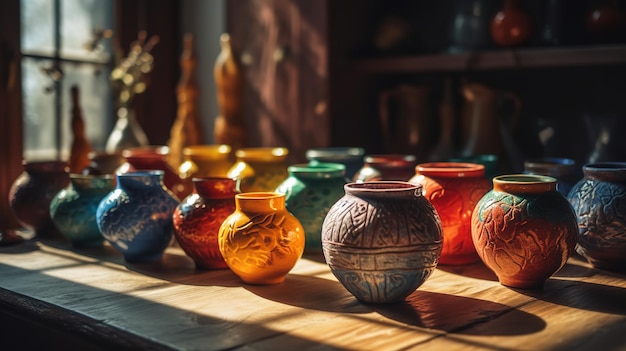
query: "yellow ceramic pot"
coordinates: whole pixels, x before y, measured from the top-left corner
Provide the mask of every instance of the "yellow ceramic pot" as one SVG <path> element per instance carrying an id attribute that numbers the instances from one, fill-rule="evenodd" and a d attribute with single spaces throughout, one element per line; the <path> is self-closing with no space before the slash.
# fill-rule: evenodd
<path id="1" fill-rule="evenodd" d="M 280 147 L 257 147 L 255 148 L 245 148 L 237 150 L 235 154 L 237 161 L 231 168 L 227 175 L 230 178 L 237 179 L 239 183 L 239 188 L 240 192 L 272 192 L 288 177 L 287 162 L 288 149 Z"/>
<path id="2" fill-rule="evenodd" d="M 189 179 L 195 177 L 226 177 L 230 168 L 234 163 L 231 157 L 232 146 L 224 144 L 216 144 L 212 145 L 197 145 L 185 147 L 183 151 L 184 162 L 178 167 L 179 175 L 182 179 Z"/>
<path id="3" fill-rule="evenodd" d="M 262 285 L 283 283 L 288 272 L 292 269 L 303 254 L 305 242 L 305 234 L 302 226 L 298 219 L 286 210 L 285 203 L 285 195 L 273 192 L 250 192 L 235 195 L 236 210 L 225 219 L 219 230 L 218 239 L 219 248 L 229 268 L 246 283 Z"/>

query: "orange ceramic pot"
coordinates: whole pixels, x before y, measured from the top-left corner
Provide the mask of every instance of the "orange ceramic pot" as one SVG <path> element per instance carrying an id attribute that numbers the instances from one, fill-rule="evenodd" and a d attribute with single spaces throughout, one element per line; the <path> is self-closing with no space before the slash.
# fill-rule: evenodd
<path id="1" fill-rule="evenodd" d="M 459 265 L 479 261 L 471 236 L 471 215 L 476 204 L 491 188 L 491 182 L 485 177 L 483 165 L 470 163 L 446 162 L 420 163 L 415 169 L 416 174 L 408 181 L 414 184 L 422 184 L 424 196 L 431 202 L 439 214 L 443 228 L 443 247 L 439 263 L 445 265 Z"/>
<path id="2" fill-rule="evenodd" d="M 505 47 L 512 47 L 521 45 L 529 38 L 532 32 L 532 20 L 529 14 L 524 10 L 520 8 L 519 0 L 505 0 L 502 10 L 498 11 L 492 21 L 491 26 L 491 32 L 494 42 L 500 46 Z"/>
<path id="3" fill-rule="evenodd" d="M 225 219 L 219 230 L 218 239 L 219 248 L 229 268 L 246 283 L 262 285 L 283 283 L 288 272 L 292 269 L 303 254 L 305 242 L 305 235 L 303 227 L 297 218 L 287 211 L 285 204 L 286 195 L 273 192 L 249 192 L 235 195 L 235 211 Z"/>
<path id="4" fill-rule="evenodd" d="M 564 265 L 576 246 L 578 230 L 576 215 L 571 205 L 556 189 L 557 179 L 547 176 L 516 174 L 498 176 L 493 179 L 493 188 L 478 202 L 472 215 L 472 235 L 475 247 L 481 259 L 496 275 L 502 285 L 518 288 L 537 288 L 543 286 L 544 282 Z"/>

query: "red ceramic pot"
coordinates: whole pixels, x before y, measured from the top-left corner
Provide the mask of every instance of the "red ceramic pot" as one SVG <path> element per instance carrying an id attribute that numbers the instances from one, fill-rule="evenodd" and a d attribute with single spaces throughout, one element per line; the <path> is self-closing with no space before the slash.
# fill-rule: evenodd
<path id="1" fill-rule="evenodd" d="M 408 181 L 414 184 L 422 184 L 424 195 L 433 205 L 440 216 L 443 228 L 443 247 L 439 263 L 445 265 L 454 265 L 465 264 L 479 261 L 471 236 L 471 215 L 476 204 L 491 188 L 491 183 L 485 176 L 483 165 L 470 163 L 446 162 L 437 162 L 433 163 L 424 163 L 415 167 L 415 176 Z"/>
<path id="2" fill-rule="evenodd" d="M 578 229 L 576 216 L 570 204 L 556 189 L 557 182 L 555 178 L 537 175 L 516 174 L 498 176 L 493 179 L 493 190 L 488 192 L 477 204 L 472 215 L 472 237 L 478 254 L 487 267 L 494 271 L 502 285 L 519 288 L 540 288 L 549 277 L 563 266 L 574 249 L 577 241 Z"/>
<path id="3" fill-rule="evenodd" d="M 192 182 L 181 179 L 176 171 L 171 168 L 167 162 L 167 158 L 169 154 L 169 148 L 166 146 L 148 146 L 144 147 L 129 148 L 122 151 L 122 155 L 126 161 L 115 173 L 122 174 L 132 171 L 149 170 L 160 170 L 164 172 L 163 182 L 168 189 L 174 193 L 178 199 L 183 199 L 192 192 L 193 188 Z"/>
<path id="4" fill-rule="evenodd" d="M 59 161 L 47 161 L 33 162 L 23 161 L 24 171 L 16 178 L 11 187 L 9 193 L 9 200 L 10 206 L 16 218 L 21 225 L 26 228 L 34 231 L 35 235 L 44 238 L 64 238 L 54 224 L 50 215 L 50 204 L 55 195 L 67 186 L 70 181 L 67 162 Z"/>
<path id="5" fill-rule="evenodd" d="M 523 44 L 530 36 L 532 32 L 532 20 L 528 13 L 521 9 L 519 5 L 519 0 L 505 0 L 503 9 L 497 12 L 491 23 L 491 32 L 494 42 L 498 45 L 504 47 L 513 47 Z"/>
<path id="6" fill-rule="evenodd" d="M 174 211 L 173 217 L 175 236 L 178 243 L 188 256 L 193 259 L 197 267 L 208 269 L 219 269 L 228 267 L 219 249 L 218 242 L 219 229 L 223 222 L 235 209 L 236 181 L 229 178 L 193 178 L 194 192 L 183 200 Z"/>
<path id="7" fill-rule="evenodd" d="M 364 164 L 353 177 L 353 181 L 360 183 L 370 181 L 408 181 L 414 174 L 414 170 L 417 163 L 416 157 L 412 155 L 392 154 L 381 154 L 379 155 L 366 155 L 364 158 Z"/>

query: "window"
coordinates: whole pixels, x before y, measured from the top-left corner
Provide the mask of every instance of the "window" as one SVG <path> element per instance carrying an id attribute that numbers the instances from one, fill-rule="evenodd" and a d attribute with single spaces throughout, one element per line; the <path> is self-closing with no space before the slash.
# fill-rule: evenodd
<path id="1" fill-rule="evenodd" d="M 21 22 L 22 79 L 23 105 L 24 160 L 45 159 L 67 159 L 72 136 L 70 126 L 72 103 L 70 91 L 73 85 L 79 89 L 79 101 L 85 121 L 87 137 L 95 149 L 102 149 L 113 121 L 112 100 L 109 78 L 112 64 L 112 45 L 107 38 L 113 25 L 114 0 L 20 0 Z"/>

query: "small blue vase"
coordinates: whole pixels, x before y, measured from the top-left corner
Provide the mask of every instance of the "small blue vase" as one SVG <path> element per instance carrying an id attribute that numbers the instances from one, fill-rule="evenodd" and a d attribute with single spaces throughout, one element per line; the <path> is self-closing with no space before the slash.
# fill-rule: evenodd
<path id="1" fill-rule="evenodd" d="M 93 175 L 69 174 L 70 184 L 55 195 L 50 204 L 50 215 L 55 225 L 64 237 L 71 241 L 72 245 L 79 248 L 100 247 L 103 245 L 104 239 L 98 228 L 96 218 L 96 211 L 101 200 L 115 188 L 112 175 L 103 175 L 99 176 Z"/>
<path id="2" fill-rule="evenodd" d="M 161 260 L 164 251 L 171 241 L 173 236 L 173 224 L 172 215 L 179 202 L 172 192 L 167 189 L 163 182 L 164 171 L 148 170 L 146 171 L 136 171 L 117 175 L 117 187 L 102 199 L 98 207 L 96 217 L 99 230 L 105 239 L 114 247 L 122 253 L 127 262 L 149 262 Z"/>

